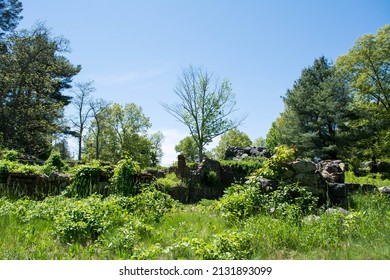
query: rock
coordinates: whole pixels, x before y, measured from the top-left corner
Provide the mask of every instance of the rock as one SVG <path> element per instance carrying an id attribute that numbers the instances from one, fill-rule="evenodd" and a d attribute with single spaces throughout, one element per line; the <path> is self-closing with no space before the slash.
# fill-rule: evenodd
<path id="1" fill-rule="evenodd" d="M 259 149 L 254 147 L 253 146 L 250 150 L 250 153 L 249 154 L 254 157 L 257 157 L 261 155 L 261 153 Z"/>
<path id="2" fill-rule="evenodd" d="M 386 195 L 390 196 L 390 187 L 386 186 L 385 187 L 381 187 L 377 190 L 380 192 Z"/>
<path id="3" fill-rule="evenodd" d="M 310 215 L 306 217 L 305 216 L 304 221 L 305 223 L 309 223 L 310 224 L 318 222 L 321 219 L 320 216 L 314 215 Z"/>
<path id="4" fill-rule="evenodd" d="M 334 215 L 332 214 L 340 213 L 346 215 L 350 214 L 350 212 L 349 211 L 344 209 L 340 207 L 336 207 L 338 208 L 328 208 L 325 212 L 325 214 Z"/>
<path id="5" fill-rule="evenodd" d="M 270 157 L 270 156 L 269 152 L 264 148 L 252 147 L 239 148 L 241 147 L 228 147 L 225 152 L 224 159 L 227 160 L 238 160 L 243 158 L 252 157 L 260 157 L 258 156 Z"/>
<path id="6" fill-rule="evenodd" d="M 246 153 L 245 153 L 241 155 L 241 159 L 245 159 L 250 156 Z"/>
<path id="7" fill-rule="evenodd" d="M 303 160 L 299 160 L 298 161 L 294 161 L 291 165 L 293 169 L 296 173 L 311 173 L 317 170 L 316 164 L 314 162 L 310 161 Z"/>
<path id="8" fill-rule="evenodd" d="M 339 160 L 324 160 L 319 163 L 319 171 L 321 175 L 326 182 L 333 183 L 344 183 L 345 179 L 345 174 L 344 176 L 345 169 L 346 167 L 344 163 Z"/>
<path id="9" fill-rule="evenodd" d="M 331 205 L 336 205 L 340 206 L 344 208 L 348 208 L 349 203 L 348 198 L 349 193 L 347 185 L 342 183 L 328 183 L 328 194 Z"/>
<path id="10" fill-rule="evenodd" d="M 346 184 L 336 183 L 328 183 L 328 192 L 329 196 L 336 197 L 341 197 L 341 198 L 349 196 L 348 195 L 348 188 Z"/>
<path id="11" fill-rule="evenodd" d="M 304 186 L 312 186 L 316 187 L 317 186 L 322 185 L 322 183 L 321 176 L 317 173 L 298 173 L 294 176 L 293 180 L 294 182 L 298 182 Z"/>

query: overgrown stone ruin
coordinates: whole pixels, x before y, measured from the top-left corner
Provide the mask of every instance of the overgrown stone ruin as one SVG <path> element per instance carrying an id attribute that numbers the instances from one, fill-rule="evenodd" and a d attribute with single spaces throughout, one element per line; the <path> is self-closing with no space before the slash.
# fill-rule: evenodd
<path id="1" fill-rule="evenodd" d="M 25 196 L 37 199 L 42 199 L 50 195 L 52 196 L 61 194 L 70 183 L 70 175 L 59 172 L 52 172 L 49 176 L 42 174 L 35 174 L 13 173 L 3 174 L 0 178 L 0 185 L 1 193 L 9 197 L 16 198 L 20 198 Z"/>
<path id="2" fill-rule="evenodd" d="M 261 147 L 245 147 L 247 148 L 236 147 L 232 146 L 234 147 L 228 147 L 225 152 L 224 159 L 225 160 L 239 160 L 244 159 L 250 157 L 254 158 L 255 157 L 262 157 L 269 158 L 271 155 L 269 151 L 265 148 Z"/>
<path id="3" fill-rule="evenodd" d="M 204 198 L 209 199 L 218 199 L 223 195 L 225 189 L 235 182 L 243 183 L 249 174 L 243 170 L 224 165 L 218 161 L 207 158 L 201 163 L 192 168 L 188 168 L 184 156 L 178 155 L 178 166 L 165 171 L 152 169 L 139 175 L 138 182 L 149 184 L 157 178 L 162 178 L 169 172 L 175 172 L 180 179 L 184 182 L 182 186 L 173 188 L 167 192 L 174 198 L 185 203 L 198 201 Z M 390 196 L 390 186 L 379 188 L 373 185 L 345 183 L 345 176 L 346 166 L 341 160 L 324 160 L 317 163 L 307 160 L 298 159 L 285 164 L 283 179 L 286 183 L 298 183 L 318 197 L 320 204 L 327 203 L 331 205 L 343 207 L 347 209 L 349 205 L 348 198 L 351 193 L 358 191 L 364 192 L 379 191 Z M 12 173 L 0 175 L 0 191 L 4 195 L 16 198 L 26 196 L 41 199 L 49 195 L 57 195 L 64 191 L 71 181 L 70 175 L 59 172 L 53 172 L 49 176 L 42 174 L 34 174 Z M 245 148 L 229 147 L 225 154 L 225 159 L 241 160 L 248 157 L 270 157 L 269 152 L 262 148 Z M 257 178 L 264 190 L 276 190 L 279 182 L 263 178 Z M 110 184 L 109 179 L 99 179 L 99 183 L 105 186 Z"/>

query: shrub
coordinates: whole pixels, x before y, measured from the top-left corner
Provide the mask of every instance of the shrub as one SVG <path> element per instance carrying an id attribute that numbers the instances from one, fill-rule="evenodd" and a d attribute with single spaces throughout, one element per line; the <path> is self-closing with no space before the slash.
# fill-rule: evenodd
<path id="1" fill-rule="evenodd" d="M 232 171 L 233 169 L 233 173 L 243 173 L 247 175 L 249 175 L 263 166 L 263 158 L 258 158 L 254 159 L 236 160 L 224 160 L 220 161 L 221 165 L 226 168 L 226 167 L 231 169 Z"/>
<path id="2" fill-rule="evenodd" d="M 204 182 L 207 186 L 212 187 L 218 187 L 222 184 L 221 183 L 218 176 L 217 172 L 212 170 L 207 170 L 204 175 Z"/>
<path id="3" fill-rule="evenodd" d="M 0 160 L 0 175 L 4 175 L 8 173 L 14 168 L 15 165 L 16 164 L 8 160 Z"/>
<path id="4" fill-rule="evenodd" d="M 159 178 L 155 181 L 155 185 L 159 188 L 169 191 L 173 188 L 181 186 L 183 184 L 181 180 L 177 177 L 175 173 L 169 173 L 163 178 Z"/>
<path id="5" fill-rule="evenodd" d="M 70 196 L 74 196 L 82 198 L 86 197 L 93 194 L 109 195 L 109 185 L 99 185 L 99 182 L 102 178 L 105 182 L 111 175 L 111 170 L 109 166 L 101 166 L 99 162 L 96 162 L 91 165 L 83 165 L 76 168 L 76 172 L 72 180 L 71 184 L 66 190 L 66 194 Z"/>
<path id="6" fill-rule="evenodd" d="M 182 256 L 186 254 L 188 258 L 206 260 L 240 260 L 249 259 L 253 253 L 251 243 L 252 235 L 247 232 L 239 232 L 229 231 L 222 234 L 216 234 L 212 235 L 211 240 L 207 242 L 201 238 L 185 238 L 161 251 L 166 254 L 170 253 L 174 255 Z"/>
<path id="7" fill-rule="evenodd" d="M 297 183 L 293 184 L 280 184 L 277 190 L 270 193 L 267 200 L 270 208 L 272 207 L 275 212 L 276 216 L 287 217 L 292 217 L 296 219 L 302 218 L 306 215 L 310 214 L 316 209 L 317 203 L 318 198 L 313 195 L 313 194 Z"/>
<path id="8" fill-rule="evenodd" d="M 287 170 L 286 163 L 293 160 L 296 152 L 296 149 L 284 145 L 280 145 L 274 149 L 275 153 L 272 157 L 265 160 L 264 165 L 256 171 L 256 175 L 266 178 L 274 180 L 280 180 L 284 179 L 284 175 Z"/>
<path id="9" fill-rule="evenodd" d="M 138 163 L 129 158 L 127 158 L 120 161 L 117 165 L 114 171 L 114 174 L 111 180 L 114 193 L 126 196 L 131 196 L 139 193 L 141 186 L 139 182 L 137 182 L 137 176 L 141 171 L 140 167 Z"/>
<path id="10" fill-rule="evenodd" d="M 13 161 L 17 161 L 17 159 L 19 155 L 19 153 L 15 150 L 5 150 L 2 154 L 2 158 L 6 160 Z"/>
<path id="11" fill-rule="evenodd" d="M 171 210 L 174 206 L 175 202 L 169 195 L 157 190 L 146 189 L 137 195 L 131 198 L 127 209 L 137 217 L 147 222 L 158 222 L 162 218 L 164 214 Z"/>
<path id="12" fill-rule="evenodd" d="M 110 197 L 104 200 L 99 196 L 93 195 L 89 197 L 81 200 L 69 201 L 64 209 L 54 217 L 54 226 L 56 235 L 64 242 L 75 242 L 85 244 L 90 241 L 94 241 L 110 227 L 115 226 L 119 226 L 122 224 L 127 213 L 120 205 L 117 198 L 113 197 Z"/>
<path id="13" fill-rule="evenodd" d="M 242 186 L 240 185 L 234 185 L 225 190 L 225 194 L 220 200 L 217 207 L 221 211 L 223 216 L 227 218 L 231 222 L 236 222 L 240 220 L 248 217 L 256 213 L 265 206 L 266 196 L 257 188 L 253 186 L 247 185 Z"/>
<path id="14" fill-rule="evenodd" d="M 43 168 L 44 173 L 48 175 L 54 171 L 62 171 L 67 169 L 68 168 L 67 164 L 63 161 L 59 152 L 52 152 L 49 157 L 46 161 Z"/>

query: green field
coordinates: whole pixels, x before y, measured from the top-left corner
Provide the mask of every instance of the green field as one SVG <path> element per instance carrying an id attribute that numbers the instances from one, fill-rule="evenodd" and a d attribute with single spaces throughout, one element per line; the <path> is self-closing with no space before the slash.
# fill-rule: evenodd
<path id="1" fill-rule="evenodd" d="M 383 259 L 390 259 L 390 198 L 378 193 L 354 194 L 350 199 L 350 214 L 335 213 L 327 215 L 322 208 L 315 210 L 315 215 L 297 215 L 293 207 L 285 207 L 283 211 L 276 215 L 260 211 L 245 215 L 233 215 L 226 210 L 227 195 L 219 201 L 204 200 L 197 204 L 183 205 L 173 200 L 166 194 L 153 190 L 147 190 L 133 197 L 110 196 L 105 198 L 94 195 L 82 199 L 68 198 L 60 196 L 47 198 L 42 201 L 24 199 L 14 200 L 0 198 L 0 259 L 195 259 Z"/>

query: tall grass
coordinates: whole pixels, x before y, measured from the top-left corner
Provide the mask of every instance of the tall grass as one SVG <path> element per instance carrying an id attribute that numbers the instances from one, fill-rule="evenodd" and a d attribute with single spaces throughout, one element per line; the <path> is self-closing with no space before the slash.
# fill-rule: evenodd
<path id="1" fill-rule="evenodd" d="M 386 179 L 379 173 L 371 174 L 361 177 L 355 175 L 353 171 L 349 171 L 345 172 L 345 182 L 347 183 L 366 184 L 370 184 L 374 185 L 378 187 L 390 186 L 390 179 Z"/>
<path id="2" fill-rule="evenodd" d="M 97 196 L 79 200 L 62 197 L 49 198 L 42 201 L 0 199 L 0 259 L 365 259 L 390 259 L 390 199 L 378 193 L 354 194 L 351 198 L 352 202 L 349 214 L 334 213 L 330 215 L 321 210 L 315 215 L 298 218 L 291 211 L 280 217 L 267 213 L 260 213 L 240 219 L 233 223 L 222 216 L 216 203 L 210 201 L 195 205 L 170 204 L 164 195 L 157 193 L 149 193 L 137 198 L 115 197 L 102 198 Z M 60 230 L 64 229 L 68 230 L 64 236 Z M 77 234 L 84 238 L 72 238 Z M 94 234 L 85 233 L 90 229 Z M 143 207 L 147 207 L 148 211 L 142 211 Z M 144 214 L 156 216 L 148 218 Z M 72 232 L 69 227 L 74 227 Z"/>

